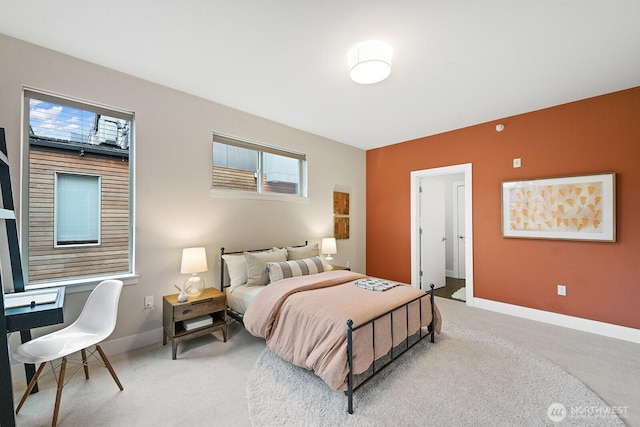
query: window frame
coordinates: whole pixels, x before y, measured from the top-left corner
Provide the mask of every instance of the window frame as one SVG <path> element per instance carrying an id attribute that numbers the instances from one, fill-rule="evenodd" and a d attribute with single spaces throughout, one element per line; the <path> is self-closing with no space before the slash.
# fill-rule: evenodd
<path id="1" fill-rule="evenodd" d="M 257 152 L 258 156 L 256 176 L 257 182 L 256 191 L 228 188 L 215 187 L 212 178 L 210 190 L 212 195 L 224 195 L 232 197 L 285 200 L 301 201 L 308 198 L 308 189 L 307 158 L 306 154 L 276 147 L 234 136 L 229 135 L 214 131 L 212 142 L 212 168 L 216 166 L 213 163 L 213 144 L 218 143 L 230 146 L 252 150 Z M 297 160 L 298 162 L 298 175 L 299 181 L 297 194 L 264 191 L 264 154 L 266 153 Z"/>
<path id="2" fill-rule="evenodd" d="M 136 133 L 135 115 L 133 111 L 42 90 L 26 86 L 22 86 L 22 94 L 21 165 L 20 184 L 21 206 L 20 215 L 22 227 L 20 232 L 21 242 L 29 242 L 30 229 L 29 225 L 30 205 L 30 193 L 29 189 L 30 175 L 30 100 L 33 99 L 73 108 L 90 111 L 98 114 L 129 121 L 129 140 L 127 149 L 128 175 L 128 271 L 107 272 L 83 276 L 67 276 L 44 281 L 31 282 L 29 276 L 29 244 L 21 244 L 22 261 L 25 285 L 25 290 L 65 286 L 68 293 L 90 291 L 101 281 L 109 279 L 120 279 L 127 285 L 137 284 L 140 278 L 136 273 L 136 259 L 135 255 L 136 241 L 135 227 L 136 195 L 135 189 L 136 175 L 135 171 Z M 73 245 L 65 245 L 61 248 L 69 248 Z M 55 242 L 57 236 L 54 231 L 53 239 Z M 103 208 L 101 200 L 100 217 Z M 81 247 L 94 246 L 82 244 Z"/>

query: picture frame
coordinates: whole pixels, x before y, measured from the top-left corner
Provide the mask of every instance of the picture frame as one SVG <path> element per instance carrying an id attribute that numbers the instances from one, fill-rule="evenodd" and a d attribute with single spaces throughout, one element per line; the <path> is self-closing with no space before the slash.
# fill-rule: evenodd
<path id="1" fill-rule="evenodd" d="M 335 216 L 334 219 L 334 238 L 339 239 L 349 239 L 350 235 L 349 226 L 349 217 L 339 217 Z"/>
<path id="2" fill-rule="evenodd" d="M 350 203 L 349 200 L 350 196 L 349 193 L 334 191 L 333 194 L 333 211 L 334 215 L 349 215 L 349 207 Z"/>
<path id="3" fill-rule="evenodd" d="M 603 173 L 599 174 L 502 182 L 502 236 L 508 238 L 558 239 L 611 242 L 616 242 L 615 216 L 616 200 L 616 173 Z"/>

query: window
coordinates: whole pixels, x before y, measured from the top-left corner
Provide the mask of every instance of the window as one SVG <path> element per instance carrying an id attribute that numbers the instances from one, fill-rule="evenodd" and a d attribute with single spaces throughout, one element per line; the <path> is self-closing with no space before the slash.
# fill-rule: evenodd
<path id="1" fill-rule="evenodd" d="M 100 214 L 100 199 L 101 189 L 100 176 L 92 176 L 62 173 L 55 173 L 55 180 L 54 189 L 55 193 L 54 206 L 55 228 L 55 247 L 66 245 L 86 245 L 99 244 L 101 219 Z"/>
<path id="2" fill-rule="evenodd" d="M 28 182 L 24 205 L 29 207 L 23 214 L 22 241 L 29 244 L 22 248 L 26 284 L 33 287 L 97 281 L 107 277 L 120 277 L 133 273 L 133 180 L 131 156 L 133 141 L 133 113 L 33 90 L 25 89 L 24 164 L 29 168 L 25 175 Z"/>
<path id="3" fill-rule="evenodd" d="M 264 145 L 217 133 L 213 134 L 213 157 L 212 188 L 216 189 L 245 191 L 261 194 L 273 194 L 306 197 L 306 155 Z"/>

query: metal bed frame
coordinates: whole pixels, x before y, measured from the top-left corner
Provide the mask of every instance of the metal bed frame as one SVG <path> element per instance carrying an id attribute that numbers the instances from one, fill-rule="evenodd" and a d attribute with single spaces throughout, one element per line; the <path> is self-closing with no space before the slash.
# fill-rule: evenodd
<path id="1" fill-rule="evenodd" d="M 435 342 L 435 312 L 434 285 L 431 283 L 429 292 L 394 308 L 354 328 L 351 318 L 346 322 L 347 344 L 347 355 L 349 372 L 347 378 L 348 387 L 345 392 L 348 400 L 348 413 L 353 414 L 353 393 L 389 365 L 396 359 L 425 338 L 430 337 L 431 344 Z M 406 337 L 399 345 L 393 346 L 387 354 L 375 360 L 363 374 L 353 375 L 353 333 L 359 329 L 372 324 L 372 343 L 375 356 L 375 321 L 385 316 L 391 316 L 391 340 L 393 344 L 393 321 L 406 321 L 408 332 L 409 312 L 408 306 L 419 300 L 420 329 L 415 334 Z M 259 252 L 271 249 L 255 249 L 243 251 L 226 252 L 223 246 L 221 252 L 220 288 L 222 292 L 231 285 L 225 283 L 225 263 L 221 255 L 230 254 L 242 254 L 246 252 Z M 422 303 L 425 298 L 429 298 L 430 303 L 431 319 L 426 332 L 422 326 Z M 243 314 L 227 307 L 227 314 L 243 324 Z M 404 319 L 394 319 L 394 312 L 405 306 L 405 314 Z M 292 246 L 301 248 L 309 243 L 305 241 L 303 245 Z"/>
<path id="2" fill-rule="evenodd" d="M 434 285 L 431 283 L 429 292 L 410 301 L 400 305 L 354 328 L 352 319 L 347 320 L 347 353 L 349 370 L 347 380 L 348 388 L 345 392 L 348 399 L 348 410 L 349 414 L 353 414 L 353 393 L 386 367 L 394 360 L 425 338 L 430 337 L 431 343 L 435 343 L 435 316 Z M 373 361 L 369 368 L 363 374 L 357 375 L 353 375 L 353 333 L 357 330 L 371 324 L 373 353 L 375 356 L 375 321 L 386 316 L 390 316 L 391 320 L 391 341 L 393 344 L 393 334 L 394 312 L 400 308 L 404 307 L 405 316 L 396 321 L 406 321 L 408 332 L 409 314 L 408 306 L 416 301 L 419 301 L 420 326 L 418 332 L 405 338 L 399 345 L 393 346 L 387 354 Z M 427 328 L 428 332 L 425 333 L 422 326 L 422 303 L 425 298 L 429 298 L 430 302 L 431 320 Z"/>

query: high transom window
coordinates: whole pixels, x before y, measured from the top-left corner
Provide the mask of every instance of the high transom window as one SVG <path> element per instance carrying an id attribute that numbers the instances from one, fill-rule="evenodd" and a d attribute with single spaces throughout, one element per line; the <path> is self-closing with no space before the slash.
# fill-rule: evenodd
<path id="1" fill-rule="evenodd" d="M 306 197 L 307 193 L 306 184 L 306 155 L 264 145 L 218 133 L 213 133 L 213 158 L 212 189 L 244 191 L 261 194 L 276 194 Z"/>

